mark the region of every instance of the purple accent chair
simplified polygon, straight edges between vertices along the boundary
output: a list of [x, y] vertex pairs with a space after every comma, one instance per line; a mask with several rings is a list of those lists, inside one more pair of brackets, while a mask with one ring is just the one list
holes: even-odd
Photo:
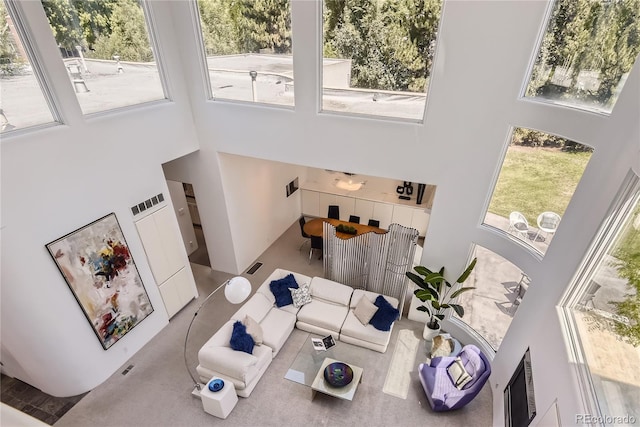
[[468, 344], [458, 354], [471, 378], [473, 379], [460, 390], [455, 386], [448, 373], [447, 367], [453, 363], [456, 357], [434, 357], [428, 365], [423, 363], [419, 365], [419, 377], [430, 405], [434, 411], [438, 412], [458, 409], [469, 403], [480, 391], [489, 377], [491, 372], [490, 363], [484, 354], [474, 345]]

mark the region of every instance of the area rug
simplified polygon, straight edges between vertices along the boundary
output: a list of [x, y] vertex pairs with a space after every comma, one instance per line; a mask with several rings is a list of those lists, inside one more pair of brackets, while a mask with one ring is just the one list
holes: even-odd
[[414, 369], [417, 351], [421, 340], [416, 336], [414, 331], [410, 329], [403, 329], [398, 332], [398, 336], [395, 348], [391, 362], [389, 366], [383, 389], [384, 393], [403, 399], [407, 398], [410, 385], [412, 381], [411, 373]]

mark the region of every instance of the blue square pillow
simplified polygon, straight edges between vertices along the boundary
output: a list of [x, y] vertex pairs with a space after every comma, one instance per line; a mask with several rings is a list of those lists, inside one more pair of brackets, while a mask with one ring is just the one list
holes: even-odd
[[395, 308], [380, 294], [375, 300], [374, 305], [378, 307], [378, 309], [369, 322], [375, 328], [382, 331], [389, 331], [393, 322], [399, 318], [399, 310]]
[[291, 273], [281, 279], [275, 280], [270, 283], [269, 287], [275, 298], [277, 307], [282, 307], [288, 305], [293, 304], [293, 301], [290, 288], [298, 289], [298, 285], [293, 275]]
[[233, 325], [233, 329], [230, 341], [230, 346], [233, 350], [246, 352], [247, 353], [252, 354], [253, 349], [255, 344], [253, 338], [246, 331], [246, 326], [239, 321], [236, 321]]

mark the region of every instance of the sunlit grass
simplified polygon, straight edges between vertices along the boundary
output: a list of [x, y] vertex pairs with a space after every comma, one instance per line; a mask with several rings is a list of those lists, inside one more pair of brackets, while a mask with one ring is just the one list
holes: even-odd
[[518, 211], [524, 214], [530, 224], [535, 225], [538, 215], [545, 211], [553, 211], [562, 217], [565, 211], [588, 162], [592, 153], [582, 152], [573, 153], [552, 149], [523, 147], [511, 145], [508, 151], [488, 211], [508, 219], [510, 212]]

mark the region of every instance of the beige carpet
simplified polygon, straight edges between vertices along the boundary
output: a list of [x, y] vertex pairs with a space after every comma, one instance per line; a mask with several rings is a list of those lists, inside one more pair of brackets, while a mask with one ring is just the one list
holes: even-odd
[[412, 372], [414, 371], [416, 355], [420, 343], [420, 339], [416, 335], [415, 331], [410, 329], [403, 329], [398, 332], [397, 340], [393, 356], [387, 374], [383, 388], [383, 392], [390, 395], [404, 399], [407, 398], [411, 383], [415, 380], [412, 376]]

